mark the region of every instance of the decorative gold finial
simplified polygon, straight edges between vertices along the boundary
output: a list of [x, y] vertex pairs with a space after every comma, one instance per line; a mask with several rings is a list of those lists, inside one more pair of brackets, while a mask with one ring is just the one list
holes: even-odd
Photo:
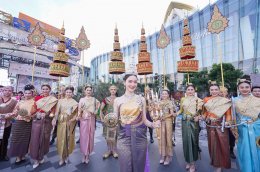
[[167, 47], [170, 43], [170, 39], [165, 30], [164, 25], [162, 25], [161, 28], [160, 32], [159, 37], [157, 40], [157, 47], [161, 49], [163, 49]]
[[42, 32], [39, 22], [38, 22], [32, 32], [32, 33], [29, 34], [27, 38], [28, 38], [28, 42], [33, 45], [36, 46], [40, 46], [44, 43], [46, 38], [45, 37]]
[[219, 10], [219, 9], [216, 4], [214, 7], [213, 14], [209, 23], [208, 24], [208, 31], [212, 33], [216, 33], [217, 34], [225, 30], [226, 27], [228, 27], [228, 24], [229, 20], [225, 17], [223, 16]]
[[83, 26], [82, 25], [81, 31], [78, 37], [77, 39], [76, 37], [76, 46], [80, 51], [88, 49], [90, 46], [90, 42], [87, 37]]

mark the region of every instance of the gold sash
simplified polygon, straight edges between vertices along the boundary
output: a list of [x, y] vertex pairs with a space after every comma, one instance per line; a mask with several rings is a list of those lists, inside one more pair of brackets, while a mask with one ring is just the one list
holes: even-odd
[[130, 124], [136, 120], [139, 116], [141, 112], [142, 108], [141, 110], [140, 104], [138, 100], [139, 97], [135, 97], [131, 99], [121, 105], [120, 110], [120, 119], [123, 124]]
[[48, 97], [41, 98], [40, 100], [36, 101], [37, 109], [43, 110], [43, 111], [47, 113], [48, 112], [55, 106], [58, 100], [57, 98], [56, 100], [56, 98], [52, 96], [48, 96]]
[[221, 118], [228, 110], [231, 107], [232, 103], [231, 105], [231, 100], [228, 99], [223, 97], [214, 97], [207, 101], [204, 105], [207, 111], [214, 114], [219, 118]]
[[185, 97], [183, 100], [182, 104], [184, 113], [190, 115], [195, 116], [193, 115], [197, 115], [196, 114], [199, 109], [202, 109], [203, 102], [202, 99], [199, 98], [194, 96], [187, 96], [189, 97]]
[[243, 97], [239, 99], [235, 102], [236, 111], [241, 114], [252, 118], [254, 119], [258, 118], [258, 116], [260, 112], [260, 98], [255, 97], [251, 95], [247, 97]]
[[159, 105], [162, 110], [163, 114], [163, 116], [170, 114], [170, 111], [173, 111], [174, 113], [175, 108], [173, 102], [170, 100], [161, 100]]

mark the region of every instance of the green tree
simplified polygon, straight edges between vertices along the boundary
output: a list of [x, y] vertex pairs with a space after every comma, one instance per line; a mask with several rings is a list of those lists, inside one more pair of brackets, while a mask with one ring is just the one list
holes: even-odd
[[[208, 71], [206, 70], [201, 71], [196, 73], [191, 73], [189, 74], [190, 80], [189, 82], [194, 84], [196, 88], [196, 90], [200, 97], [205, 97], [208, 92], [207, 93], [208, 89]], [[183, 83], [185, 86], [188, 81], [188, 76], [186, 73], [184, 76], [184, 83]]]
[[[191, 73], [189, 74], [190, 80], [190, 82], [194, 84], [200, 97], [205, 97], [208, 93], [209, 92], [208, 89], [209, 86], [208, 81], [211, 80], [217, 81], [220, 85], [222, 80], [221, 77], [221, 68], [220, 64], [213, 64], [212, 68], [210, 71], [206, 70], [201, 71], [197, 73]], [[236, 88], [237, 80], [238, 78], [242, 77], [243, 73], [241, 70], [235, 68], [232, 64], [228, 63], [223, 63], [224, 79], [225, 88], [226, 86], [230, 92], [236, 92]], [[188, 78], [186, 73], [184, 76], [184, 83], [182, 84], [186, 85]]]
[[[235, 69], [235, 68], [232, 64], [228, 63], [223, 63], [223, 69], [224, 83], [225, 87], [227, 87], [230, 93], [231, 92], [236, 92], [237, 88], [237, 79], [242, 77], [243, 76], [243, 72], [239, 69]], [[222, 79], [221, 78], [221, 65], [219, 64], [213, 64], [212, 68], [209, 73], [209, 80], [214, 80], [218, 82], [221, 86]]]
[[[93, 86], [94, 90], [94, 97], [95, 97], [100, 101], [101, 101], [106, 97], [110, 96], [109, 88], [112, 84], [110, 83], [106, 83], [100, 82], [98, 84]], [[119, 82], [113, 84], [114, 85], [118, 87], [117, 95], [120, 96], [123, 94], [124, 94], [124, 87], [123, 83]]]

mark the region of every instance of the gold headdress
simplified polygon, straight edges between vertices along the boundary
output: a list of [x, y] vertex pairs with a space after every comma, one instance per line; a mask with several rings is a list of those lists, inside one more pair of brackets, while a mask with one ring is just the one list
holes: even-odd
[[223, 92], [228, 92], [228, 89], [224, 86], [220, 86], [220, 91]]
[[167, 86], [163, 86], [165, 87], [161, 90], [164, 91], [168, 91], [169, 92], [170, 91]]
[[150, 91], [150, 88], [148, 84], [144, 89], [146, 91]]
[[186, 86], [194, 86], [194, 84], [192, 83], [186, 83]]
[[112, 84], [109, 88], [109, 90], [112, 89], [118, 90], [117, 86], [113, 85]]
[[238, 85], [242, 83], [246, 83], [251, 84], [251, 81], [247, 79], [243, 78], [241, 78], [237, 80], [237, 83]]
[[190, 86], [192, 86], [196, 91], [196, 88], [194, 84], [192, 83], [186, 83], [186, 89]]
[[212, 81], [210, 80], [208, 81], [209, 85], [218, 85], [217, 82], [218, 81]]
[[85, 84], [84, 89], [85, 91], [86, 89], [86, 88], [90, 87], [92, 89], [93, 88], [91, 84]]
[[42, 87], [45, 86], [49, 88], [51, 91], [51, 87], [49, 83], [44, 83], [40, 86]]
[[139, 74], [134, 71], [126, 71], [123, 76], [130, 75], [134, 75], [139, 76], [137, 75]]

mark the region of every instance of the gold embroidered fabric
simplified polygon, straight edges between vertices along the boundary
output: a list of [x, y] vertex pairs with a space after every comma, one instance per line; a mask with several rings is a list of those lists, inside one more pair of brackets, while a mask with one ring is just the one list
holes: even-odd
[[99, 106], [99, 102], [96, 98], [92, 97], [87, 99], [86, 98], [82, 98], [80, 101], [79, 105], [81, 109], [83, 119], [84, 118], [86, 118], [86, 119], [91, 117], [91, 115], [93, 115], [97, 109], [98, 104]]
[[141, 112], [141, 108], [140, 103], [138, 99], [138, 98], [141, 99], [141, 98], [136, 96], [132, 98], [126, 102], [122, 104], [121, 103], [120, 112], [120, 118], [122, 123], [125, 124], [130, 124], [135, 121]]
[[188, 97], [184, 97], [181, 102], [181, 108], [183, 113], [184, 111], [184, 113], [192, 116], [196, 115], [198, 110], [201, 109], [202, 109], [203, 101], [203, 100], [195, 96], [186, 96]]
[[76, 111], [78, 103], [73, 99], [60, 99], [57, 106], [56, 111], [56, 112], [58, 116], [58, 121], [61, 122], [69, 120], [73, 118], [73, 117], [76, 113]]
[[247, 97], [242, 97], [235, 102], [236, 111], [241, 114], [249, 117], [256, 118], [257, 118], [260, 112], [260, 98], [255, 97], [251, 95]]
[[23, 117], [27, 116], [30, 116], [33, 109], [34, 103], [35, 103], [34, 99], [29, 99], [31, 100], [21, 100], [19, 103], [18, 101], [17, 108], [18, 109], [17, 114], [18, 116], [15, 118], [18, 120], [23, 120], [28, 121], [30, 120]]
[[48, 112], [55, 106], [58, 100], [54, 97], [53, 96], [50, 96], [42, 98], [40, 100], [36, 101], [37, 108], [42, 110], [47, 113]]
[[221, 118], [228, 110], [231, 106], [232, 105], [231, 100], [228, 99], [223, 97], [216, 97], [212, 98], [205, 103], [204, 106], [208, 112], [215, 114], [218, 118]]
[[174, 111], [174, 106], [172, 101], [170, 100], [161, 100], [160, 103], [160, 105], [159, 105], [162, 110], [164, 116], [165, 115], [170, 114], [170, 110]]

